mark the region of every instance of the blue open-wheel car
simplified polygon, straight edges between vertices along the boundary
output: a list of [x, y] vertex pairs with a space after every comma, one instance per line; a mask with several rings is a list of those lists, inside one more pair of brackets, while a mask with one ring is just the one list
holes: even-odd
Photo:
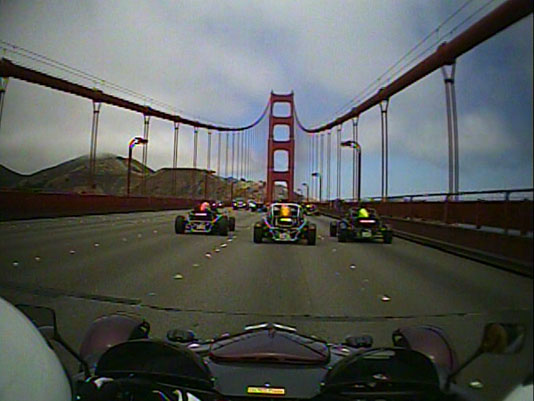
[[308, 245], [316, 245], [316, 225], [310, 222], [305, 218], [303, 209], [300, 205], [293, 203], [273, 203], [270, 207], [264, 217], [254, 225], [253, 236], [254, 243], [260, 243], [266, 238], [276, 242], [291, 242], [295, 243], [301, 240], [305, 240]]

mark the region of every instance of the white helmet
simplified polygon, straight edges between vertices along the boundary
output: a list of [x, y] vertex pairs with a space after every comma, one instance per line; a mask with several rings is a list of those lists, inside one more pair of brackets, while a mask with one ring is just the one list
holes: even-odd
[[0, 297], [0, 337], [1, 341], [0, 354], [0, 400], [68, 401], [72, 399], [69, 380], [58, 358], [37, 329], [25, 315], [12, 305]]

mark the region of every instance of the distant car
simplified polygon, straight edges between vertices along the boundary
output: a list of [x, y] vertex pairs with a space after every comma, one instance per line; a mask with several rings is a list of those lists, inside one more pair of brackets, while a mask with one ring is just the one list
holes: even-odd
[[316, 245], [316, 225], [307, 221], [304, 216], [304, 210], [300, 205], [293, 203], [273, 203], [270, 207], [263, 219], [258, 222], [254, 225], [253, 236], [254, 243], [260, 243], [266, 238], [276, 242], [297, 242], [304, 239], [308, 245]]
[[256, 211], [260, 212], [265, 211], [267, 210], [264, 203], [260, 201], [250, 200], [249, 199], [248, 205], [248, 209], [251, 211]]
[[382, 222], [377, 213], [373, 210], [369, 210], [369, 217], [358, 217], [358, 209], [350, 209], [348, 213], [339, 221], [330, 223], [330, 237], [337, 237], [339, 242], [346, 242], [349, 240], [381, 240], [385, 243], [389, 244], [392, 243], [393, 237], [393, 232], [390, 226]]
[[175, 218], [175, 231], [177, 234], [192, 233], [197, 233], [219, 235], [226, 236], [230, 232], [235, 230], [235, 218], [231, 217], [224, 213], [221, 213], [215, 209], [209, 209], [204, 211], [196, 210], [189, 212], [187, 216], [180, 215]]
[[248, 209], [248, 205], [244, 198], [235, 198], [232, 202], [232, 206], [234, 210], [245, 209], [245, 210]]
[[211, 208], [214, 209], [223, 208], [224, 206], [224, 202], [219, 200], [216, 200], [211, 203]]
[[314, 204], [306, 204], [305, 207], [305, 213], [309, 215], [317, 215], [318, 213], [318, 209], [316, 205]]
[[256, 211], [261, 212], [266, 212], [268, 209], [266, 205], [262, 202], [256, 202]]

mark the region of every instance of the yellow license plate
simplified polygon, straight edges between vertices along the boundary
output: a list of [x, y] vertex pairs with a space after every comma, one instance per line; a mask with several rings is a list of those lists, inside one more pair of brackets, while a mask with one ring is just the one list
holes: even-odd
[[270, 395], [281, 396], [285, 395], [285, 388], [269, 387], [257, 387], [249, 386], [247, 389], [247, 393], [253, 395]]

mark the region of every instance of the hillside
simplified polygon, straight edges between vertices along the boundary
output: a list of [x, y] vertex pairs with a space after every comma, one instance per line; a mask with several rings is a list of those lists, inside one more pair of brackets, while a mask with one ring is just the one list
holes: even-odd
[[0, 165], [0, 188], [9, 188], [15, 186], [19, 181], [25, 177], [25, 176], [14, 171], [4, 166]]
[[[96, 174], [94, 187], [89, 186], [89, 158], [84, 156], [73, 159], [28, 175], [19, 174], [0, 165], [0, 188], [23, 190], [30, 190], [38, 192], [59, 192], [90, 193], [116, 195], [125, 195], [127, 182], [127, 159], [116, 155], [108, 154], [98, 155], [96, 162]], [[207, 175], [206, 170], [187, 168], [163, 168], [157, 171], [147, 168], [146, 188], [143, 192], [142, 182], [143, 164], [134, 159], [132, 163], [131, 186], [131, 195], [149, 194], [153, 196], [173, 196], [187, 198], [196, 198], [229, 199], [233, 191], [233, 197], [241, 197], [259, 199], [264, 199], [264, 182], [244, 181], [237, 181], [225, 178], [214, 175]], [[276, 186], [275, 191], [275, 198], [286, 197], [286, 191], [284, 187]], [[176, 186], [172, 185], [176, 178]]]
[[[91, 188], [89, 184], [89, 158], [86, 156], [82, 156], [39, 171], [30, 175], [19, 175], [19, 180], [1, 181], [1, 187], [7, 188], [51, 192], [67, 192], [84, 193], [88, 192], [104, 194], [117, 194], [124, 193], [126, 185], [127, 159], [115, 155], [106, 154], [97, 156], [96, 167], [95, 187]], [[134, 159], [132, 162], [132, 177], [141, 176], [143, 165]], [[154, 170], [148, 169], [151, 175]]]

